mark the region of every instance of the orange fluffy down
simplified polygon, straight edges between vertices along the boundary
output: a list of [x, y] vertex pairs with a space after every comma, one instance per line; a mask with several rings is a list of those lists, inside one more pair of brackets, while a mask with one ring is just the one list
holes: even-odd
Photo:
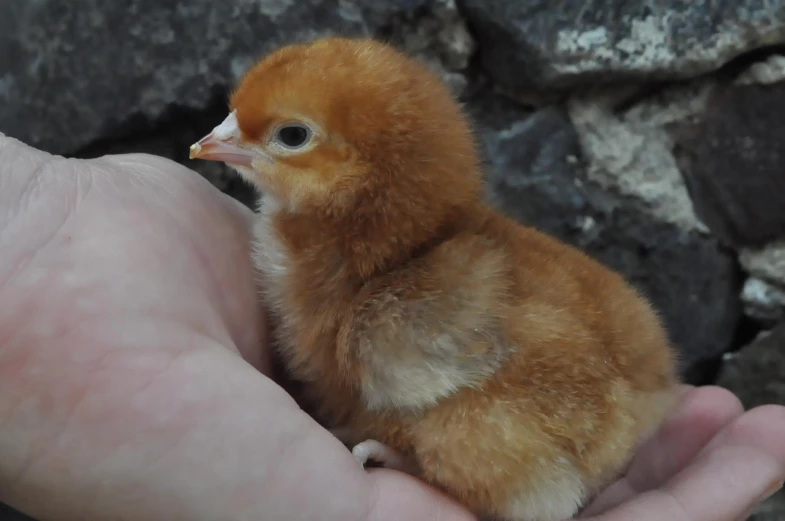
[[470, 124], [442, 81], [424, 66], [387, 45], [368, 40], [329, 38], [282, 48], [261, 60], [243, 79], [231, 97], [245, 144], [264, 146], [272, 128], [288, 121], [304, 121], [318, 130], [314, 147], [301, 154], [277, 154], [274, 163], [244, 175], [266, 195], [259, 214], [255, 257], [264, 294], [276, 324], [274, 339], [288, 373], [303, 384], [307, 405], [323, 423], [350, 431], [349, 445], [374, 438], [401, 452], [418, 470], [418, 475], [483, 515], [515, 521], [552, 520], [571, 515], [623, 469], [638, 442], [657, 428], [674, 404], [678, 382], [672, 347], [654, 310], [620, 276], [573, 248], [504, 216], [485, 202], [482, 172]]

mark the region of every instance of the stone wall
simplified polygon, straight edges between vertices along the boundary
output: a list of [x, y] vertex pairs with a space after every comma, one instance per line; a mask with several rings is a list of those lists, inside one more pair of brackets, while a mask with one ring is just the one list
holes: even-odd
[[[218, 164], [187, 161], [188, 147], [224, 117], [228, 89], [256, 58], [280, 44], [330, 34], [373, 36], [389, 40], [430, 63], [454, 89], [476, 126], [486, 163], [488, 196], [507, 213], [580, 247], [620, 271], [647, 294], [661, 313], [681, 354], [684, 379], [699, 384], [717, 382], [737, 392], [747, 406], [785, 401], [785, 324], [785, 284], [785, 45], [785, 1], [737, 0], [636, 2], [628, 0], [530, 0], [522, 3], [505, 0], [204, 0], [80, 0], [3, 0], [0, 4], [0, 131], [44, 150], [77, 158], [140, 150], [165, 156], [192, 167], [222, 189], [252, 206], [256, 195]], [[759, 521], [785, 520], [785, 502], [779, 494], [755, 515]], [[0, 508], [0, 521], [16, 519]]]

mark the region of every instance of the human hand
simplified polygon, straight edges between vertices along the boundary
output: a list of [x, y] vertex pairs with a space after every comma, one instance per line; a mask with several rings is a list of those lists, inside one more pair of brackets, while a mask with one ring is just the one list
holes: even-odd
[[211, 519], [318, 520], [468, 519], [464, 512], [426, 486], [393, 472], [366, 474], [342, 444], [308, 417], [282, 389], [262, 374], [269, 372], [263, 313], [257, 302], [248, 249], [250, 212], [216, 190], [198, 175], [170, 161], [143, 155], [118, 156], [87, 161], [57, 159], [0, 135], [0, 485], [0, 499], [41, 520], [196, 520]]
[[[270, 377], [263, 313], [257, 302], [247, 248], [251, 214], [189, 170], [163, 159], [137, 155], [82, 161], [53, 158], [0, 135], [0, 417], [0, 498], [44, 521], [117, 519], [391, 520], [469, 521], [473, 517], [433, 490], [404, 475], [389, 470], [362, 471], [343, 445], [309, 418]], [[638, 455], [626, 477], [610, 487], [584, 514], [598, 520], [659, 520], [672, 513], [672, 519], [733, 520], [785, 471], [785, 447], [773, 441], [785, 439], [785, 408], [762, 408], [742, 415], [737, 399], [713, 387], [686, 392], [683, 408]], [[739, 478], [730, 492], [724, 487]]]
[[681, 405], [652, 438], [642, 445], [622, 478], [611, 485], [578, 516], [585, 521], [740, 521], [746, 519], [762, 501], [777, 491], [785, 476], [785, 407], [774, 405], [760, 407], [744, 412], [740, 401], [727, 390], [717, 387], [696, 388], [684, 386]]

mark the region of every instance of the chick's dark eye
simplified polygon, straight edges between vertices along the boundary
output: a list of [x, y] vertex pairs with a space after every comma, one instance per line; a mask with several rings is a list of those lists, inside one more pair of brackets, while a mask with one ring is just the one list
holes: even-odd
[[305, 144], [309, 137], [309, 131], [306, 127], [299, 125], [288, 125], [281, 128], [278, 132], [278, 138], [281, 143], [287, 147], [296, 148]]

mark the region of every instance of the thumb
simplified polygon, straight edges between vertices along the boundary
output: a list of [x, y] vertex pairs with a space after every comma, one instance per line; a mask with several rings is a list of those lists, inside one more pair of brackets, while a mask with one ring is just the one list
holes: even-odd
[[8, 137], [0, 132], [0, 205], [5, 211], [0, 213], [0, 229], [4, 228], [19, 212], [23, 211], [25, 203], [29, 201], [30, 194], [35, 188], [35, 181], [47, 164], [57, 157], [31, 147], [16, 139]]
[[363, 521], [423, 521], [427, 520], [450, 521], [478, 521], [477, 517], [460, 505], [435, 489], [426, 485], [414, 478], [400, 472], [384, 469], [369, 470], [370, 489], [374, 495], [370, 501], [370, 511]]
[[[78, 197], [78, 181], [72, 175], [58, 176], [55, 171], [70, 169], [68, 160], [37, 150], [15, 139], [0, 134], [0, 245], [3, 261], [0, 265], [0, 281], [8, 279], [19, 266], [23, 264], [57, 233], [72, 212]], [[56, 185], [56, 189], [43, 189], [45, 185]]]

